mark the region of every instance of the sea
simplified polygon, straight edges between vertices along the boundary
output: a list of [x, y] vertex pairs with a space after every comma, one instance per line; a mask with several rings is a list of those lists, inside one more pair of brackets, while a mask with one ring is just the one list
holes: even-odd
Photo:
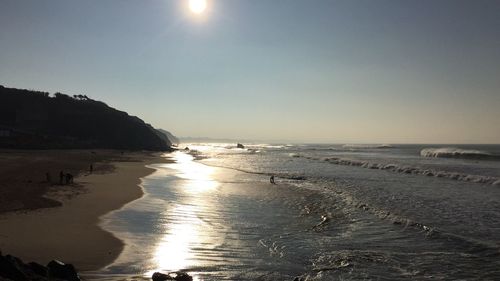
[[[288, 144], [245, 144], [243, 149], [232, 143], [190, 143], [182, 145], [180, 150], [164, 156], [174, 158], [174, 163], [151, 165], [157, 171], [142, 180], [143, 197], [103, 217], [101, 226], [125, 242], [125, 249], [114, 263], [93, 274], [95, 278], [147, 279], [156, 271], [167, 273], [186, 271], [197, 280], [500, 280], [500, 145]], [[276, 184], [269, 183], [272, 175]]]

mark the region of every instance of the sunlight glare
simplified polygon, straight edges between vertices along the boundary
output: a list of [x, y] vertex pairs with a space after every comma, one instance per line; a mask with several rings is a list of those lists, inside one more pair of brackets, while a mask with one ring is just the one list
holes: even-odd
[[200, 14], [204, 12], [207, 6], [207, 4], [206, 0], [189, 0], [189, 7], [192, 12], [196, 14]]
[[156, 248], [155, 259], [157, 266], [156, 270], [172, 270], [172, 271], [185, 269], [190, 265], [194, 256], [191, 250], [192, 244], [198, 241], [198, 227], [199, 223], [194, 219], [188, 219], [195, 215], [194, 211], [188, 206], [178, 206], [171, 211], [184, 213], [186, 217], [186, 221], [183, 223], [178, 223], [168, 226], [169, 230], [167, 234]]
[[213, 175], [215, 168], [198, 163], [193, 161], [193, 156], [180, 152], [175, 154], [176, 163], [171, 165], [175, 167], [181, 172], [177, 175], [181, 178], [186, 179], [185, 183], [181, 185], [187, 192], [194, 193], [198, 193], [212, 191], [218, 187], [219, 183], [213, 179]]

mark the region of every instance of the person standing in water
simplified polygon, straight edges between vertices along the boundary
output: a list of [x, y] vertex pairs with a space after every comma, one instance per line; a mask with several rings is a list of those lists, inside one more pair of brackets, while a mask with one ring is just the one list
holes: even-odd
[[273, 174], [270, 178], [270, 183], [273, 184], [277, 184], [275, 182], [275, 178]]

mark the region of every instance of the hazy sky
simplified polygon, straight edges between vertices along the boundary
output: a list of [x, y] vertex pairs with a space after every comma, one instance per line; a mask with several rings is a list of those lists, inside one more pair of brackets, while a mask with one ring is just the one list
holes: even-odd
[[196, 16], [187, 10], [187, 0], [56, 0], [0, 0], [0, 85], [86, 95], [138, 116], [157, 127], [168, 129], [178, 136], [198, 136], [318, 142], [398, 143], [402, 142], [461, 143], [500, 143], [500, 1], [418, 0], [359, 0], [332, 1], [308, 0], [210, 0], [205, 14]]

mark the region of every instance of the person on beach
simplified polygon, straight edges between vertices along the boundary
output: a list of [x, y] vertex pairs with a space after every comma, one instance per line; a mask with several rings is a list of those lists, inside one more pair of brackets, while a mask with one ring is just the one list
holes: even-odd
[[64, 176], [64, 172], [61, 170], [59, 174], [60, 178], [60, 182], [59, 180], [60, 185], [63, 185]]
[[51, 183], [51, 176], [49, 172], [46, 172], [46, 181], [47, 183]]
[[270, 183], [273, 184], [277, 184], [275, 182], [275, 178], [273, 174], [270, 178]]
[[66, 182], [66, 184], [72, 184], [73, 182], [73, 175], [69, 173], [68, 172], [65, 176]]
[[93, 164], [90, 164], [90, 166], [89, 171], [91, 175], [93, 172]]

